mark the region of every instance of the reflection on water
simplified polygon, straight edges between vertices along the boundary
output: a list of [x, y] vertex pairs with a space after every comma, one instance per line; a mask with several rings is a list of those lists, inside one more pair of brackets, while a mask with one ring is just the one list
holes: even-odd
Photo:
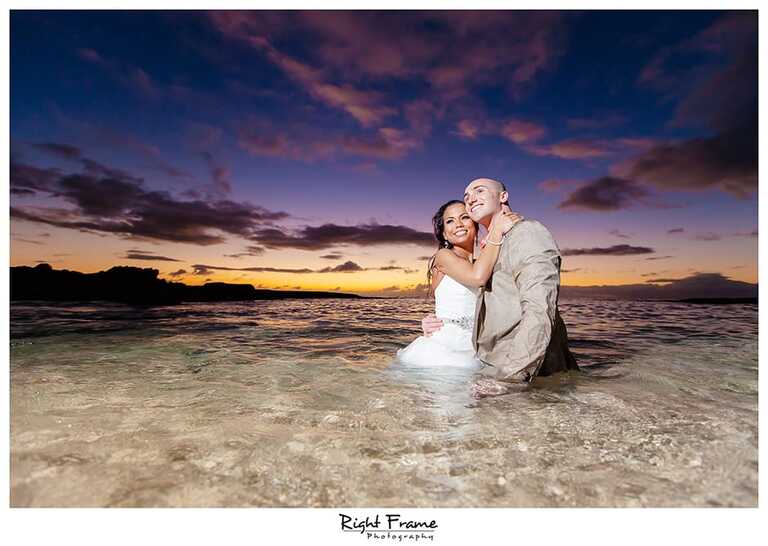
[[755, 506], [757, 502], [757, 306], [696, 306], [668, 303], [573, 301], [561, 304], [574, 350], [585, 370], [582, 374], [541, 379], [533, 388], [478, 402], [468, 396], [473, 376], [460, 370], [415, 370], [390, 365], [393, 354], [418, 334], [418, 321], [431, 307], [430, 301], [418, 300], [312, 300], [188, 305], [143, 309], [112, 305], [13, 305], [11, 316], [11, 504], [17, 506]]

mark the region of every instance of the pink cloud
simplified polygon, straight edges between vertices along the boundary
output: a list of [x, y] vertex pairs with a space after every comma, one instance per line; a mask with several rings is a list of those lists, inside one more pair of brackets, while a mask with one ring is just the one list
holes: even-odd
[[104, 60], [98, 52], [92, 49], [88, 48], [78, 49], [78, 55], [83, 59], [92, 62], [96, 64], [102, 64], [106, 62]]
[[436, 118], [443, 118], [444, 112], [432, 102], [424, 99], [418, 99], [408, 103], [404, 107], [404, 111], [406, 120], [412, 132], [425, 138], [431, 134], [433, 121]]
[[160, 97], [161, 92], [157, 87], [149, 74], [142, 69], [137, 67], [133, 70], [129, 79], [132, 86], [141, 94], [149, 98], [155, 99]]
[[594, 159], [629, 152], [643, 151], [657, 144], [655, 140], [644, 138], [633, 138], [629, 137], [614, 139], [572, 138], [549, 144], [524, 144], [523, 149], [529, 153], [539, 156], [551, 156], [563, 159], [582, 160]]
[[364, 138], [352, 137], [343, 140], [341, 144], [344, 151], [351, 154], [386, 159], [397, 159], [406, 155], [411, 151], [421, 146], [421, 141], [404, 131], [392, 128], [381, 128], [373, 138]]
[[529, 153], [539, 156], [551, 156], [558, 157], [562, 159], [589, 159], [603, 157], [612, 154], [616, 146], [610, 142], [602, 140], [584, 139], [568, 139], [556, 143], [545, 145], [530, 145], [525, 148]]
[[[279, 51], [263, 36], [252, 36], [247, 29], [243, 31], [241, 27], [237, 27], [236, 37], [244, 40], [256, 48], [262, 50], [273, 63], [283, 70], [287, 76], [302, 86], [304, 90], [316, 99], [331, 107], [347, 112], [363, 126], [367, 127], [380, 124], [384, 119], [395, 114], [397, 110], [384, 104], [384, 98], [381, 93], [374, 91], [361, 91], [348, 84], [341, 84], [331, 83], [329, 75], [324, 71], [311, 66]], [[221, 15], [214, 20], [222, 20]]]
[[[244, 42], [265, 52], [270, 60], [317, 99], [332, 107], [343, 109], [365, 126], [381, 125], [396, 112], [384, 97], [359, 86], [360, 81], [374, 83], [407, 78], [430, 86], [428, 100], [444, 105], [466, 96], [469, 89], [491, 84], [506, 86], [512, 96], [518, 96], [543, 72], [552, 67], [563, 51], [562, 14], [555, 12], [374, 12], [303, 11], [297, 12], [212, 12], [208, 15], [214, 27], [227, 36]], [[276, 44], [298, 33], [306, 35], [314, 46], [301, 60], [285, 55]]]
[[513, 142], [517, 144], [521, 144], [539, 140], [546, 134], [546, 129], [542, 126], [535, 123], [519, 120], [510, 120], [503, 124], [500, 130], [501, 135]]
[[481, 129], [477, 122], [468, 119], [464, 119], [459, 121], [457, 125], [456, 132], [461, 138], [469, 140], [474, 140], [480, 135]]
[[540, 140], [547, 132], [546, 128], [538, 123], [517, 119], [511, 119], [499, 122], [491, 121], [483, 114], [475, 114], [475, 116], [462, 119], [457, 123], [455, 132], [461, 139], [474, 140], [482, 135], [498, 135], [516, 144], [522, 144]]
[[565, 179], [548, 179], [539, 183], [536, 187], [540, 190], [549, 193], [553, 193], [563, 191], [574, 187], [575, 186], [580, 184], [581, 182], [577, 180]]
[[238, 135], [238, 143], [242, 148], [255, 155], [287, 158], [310, 162], [345, 155], [391, 160], [399, 159], [422, 146], [424, 136], [415, 131], [386, 127], [379, 128], [372, 133], [356, 134], [333, 134], [321, 133], [309, 127], [297, 125], [286, 125], [278, 127], [260, 120], [254, 120], [240, 128]]

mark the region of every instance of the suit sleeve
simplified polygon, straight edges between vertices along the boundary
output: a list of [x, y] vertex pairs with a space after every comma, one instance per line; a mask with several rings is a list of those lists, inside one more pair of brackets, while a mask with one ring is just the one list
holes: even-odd
[[510, 247], [503, 255], [504, 265], [512, 271], [519, 292], [521, 304], [521, 321], [511, 333], [512, 338], [504, 364], [497, 372], [497, 379], [504, 380], [526, 378], [531, 379], [536, 376], [544, 360], [551, 338], [557, 310], [557, 303], [560, 281], [560, 253], [549, 231], [542, 225], [537, 222], [525, 222], [519, 226], [514, 235], [505, 245]]

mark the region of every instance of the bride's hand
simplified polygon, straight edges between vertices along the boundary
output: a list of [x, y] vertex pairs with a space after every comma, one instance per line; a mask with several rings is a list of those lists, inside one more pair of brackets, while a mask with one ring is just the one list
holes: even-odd
[[511, 211], [507, 205], [503, 205], [501, 211], [494, 220], [494, 227], [497, 231], [498, 234], [503, 235], [509, 231], [518, 223], [524, 219], [522, 215]]
[[422, 319], [421, 323], [424, 336], [428, 337], [439, 330], [443, 325], [442, 320], [438, 318], [433, 314], [429, 314]]

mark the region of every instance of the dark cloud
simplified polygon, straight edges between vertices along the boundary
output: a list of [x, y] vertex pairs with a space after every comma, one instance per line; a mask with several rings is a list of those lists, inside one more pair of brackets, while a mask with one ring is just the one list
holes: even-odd
[[306, 268], [284, 268], [262, 267], [255, 267], [237, 268], [224, 266], [220, 266], [200, 264], [196, 264], [192, 266], [196, 275], [198, 270], [207, 272], [205, 274], [210, 273], [216, 270], [227, 271], [269, 272], [278, 273], [306, 274], [313, 273], [317, 273], [318, 271]]
[[650, 254], [655, 252], [653, 248], [638, 246], [634, 246], [623, 244], [621, 245], [615, 245], [608, 247], [582, 248], [580, 249], [566, 249], [562, 251], [563, 256], [620, 256], [646, 254]]
[[39, 245], [43, 245], [46, 244], [40, 241], [33, 240], [19, 237], [13, 237], [13, 240], [16, 241], [25, 243], [30, 244]]
[[[631, 159], [618, 170], [620, 174], [635, 181], [654, 185], [663, 190], [694, 190], [719, 189], [740, 198], [748, 198], [757, 191], [758, 153], [758, 82], [757, 11], [726, 12], [704, 31], [673, 48], [662, 50], [644, 70], [641, 81], [675, 85], [682, 84], [680, 99], [671, 126], [705, 127], [709, 135], [682, 141], [660, 144]], [[708, 70], [697, 65], [695, 73], [681, 74], [679, 62], [673, 63], [675, 56], [690, 56], [692, 52], [710, 57]]]
[[673, 256], [672, 256], [666, 255], [668, 256], [659, 256], [649, 257], [645, 258], [645, 260], [652, 261], [668, 259], [673, 258]]
[[223, 195], [227, 195], [231, 193], [232, 190], [230, 177], [231, 171], [229, 167], [225, 165], [219, 160], [209, 151], [204, 151], [200, 153], [207, 165], [211, 178], [212, 185], [215, 191]]
[[263, 255], [267, 250], [262, 247], [254, 245], [249, 245], [244, 252], [229, 254], [225, 255], [225, 257], [237, 258], [241, 258], [247, 256], [259, 256]]
[[614, 236], [618, 238], [626, 239], [630, 239], [631, 237], [630, 235], [623, 233], [619, 230], [618, 229], [614, 229], [609, 232], [609, 233]]
[[180, 269], [178, 270], [170, 273], [167, 275], [175, 277], [184, 275], [188, 272], [184, 269]]
[[177, 259], [164, 256], [156, 255], [150, 251], [134, 250], [128, 250], [122, 258], [125, 259], [135, 260], [154, 261], [163, 261], [178, 262], [183, 261]]
[[341, 272], [345, 273], [352, 272], [364, 271], [365, 269], [358, 264], [352, 261], [348, 261], [334, 267], [327, 267], [317, 271], [318, 273]]
[[57, 180], [57, 190], [54, 195], [63, 198], [78, 207], [84, 216], [103, 217], [121, 216], [131, 205], [138, 202], [144, 197], [145, 193], [141, 186], [132, 181], [113, 178], [97, 178], [87, 175], [67, 175]]
[[424, 297], [428, 294], [429, 286], [425, 284], [421, 283], [420, 284], [400, 286], [402, 285], [394, 285], [370, 292], [370, 294], [379, 294], [390, 297]]
[[663, 190], [700, 190], [718, 188], [741, 198], [749, 198], [757, 189], [757, 169], [758, 161], [757, 138], [758, 133], [757, 116], [755, 110], [754, 119], [743, 125], [722, 132], [712, 137], [698, 138], [676, 143], [658, 145], [631, 160], [621, 168], [621, 172], [628, 178], [635, 181], [654, 185]]
[[315, 227], [309, 226], [298, 230], [292, 234], [280, 229], [266, 228], [256, 230], [251, 239], [269, 249], [292, 248], [306, 250], [323, 250], [334, 246], [349, 245], [364, 246], [394, 244], [411, 244], [421, 246], [432, 246], [436, 244], [432, 233], [421, 232], [405, 226], [370, 224], [365, 224], [354, 226], [341, 226], [333, 224], [326, 224]]
[[389, 265], [377, 268], [369, 268], [381, 271], [402, 271], [407, 274], [416, 273], [418, 270], [395, 265]]
[[255, 205], [224, 200], [205, 201], [201, 200], [181, 201], [166, 192], [146, 190], [141, 181], [133, 177], [103, 177], [86, 174], [62, 175], [59, 171], [42, 169], [12, 162], [11, 171], [11, 186], [41, 190], [65, 200], [76, 207], [75, 214], [65, 219], [30, 209], [12, 207], [11, 213], [14, 218], [42, 223], [58, 227], [115, 234], [131, 237], [209, 245], [223, 242], [225, 238], [220, 233], [249, 238], [264, 227], [289, 216], [286, 212], [274, 212]]
[[80, 148], [66, 144], [49, 142], [31, 144], [33, 147], [59, 157], [66, 159], [75, 161], [80, 163], [84, 169], [86, 174], [92, 175], [98, 177], [105, 177], [126, 180], [137, 183], [141, 182], [140, 178], [132, 176], [124, 170], [106, 166], [99, 162], [84, 156]]
[[576, 272], [581, 270], [581, 268], [576, 268], [574, 269], [561, 269], [560, 273], [571, 273]]
[[69, 145], [51, 142], [45, 142], [41, 143], [37, 143], [33, 144], [34, 147], [40, 150], [48, 152], [66, 159], [77, 159], [81, 158], [82, 154], [81, 150], [77, 147]]
[[[201, 264], [197, 264], [192, 266], [194, 276], [195, 275], [203, 276], [205, 275], [209, 275], [214, 272], [206, 266]], [[206, 279], [206, 281], [207, 281], [211, 279]]]
[[[107, 151], [110, 157], [114, 156], [115, 150], [124, 150], [130, 154], [132, 158], [140, 161], [141, 166], [157, 171], [176, 179], [182, 179], [186, 182], [193, 178], [191, 174], [168, 163], [162, 156], [158, 148], [129, 134], [117, 132], [105, 126], [73, 119], [57, 112], [58, 122], [70, 132], [82, 138], [93, 142]], [[90, 160], [84, 156], [79, 160], [85, 164]]]
[[602, 211], [614, 211], [646, 203], [651, 193], [647, 189], [629, 180], [609, 176], [605, 176], [582, 186], [570, 194], [558, 207], [562, 209], [582, 209]]
[[23, 164], [12, 159], [10, 166], [10, 178], [9, 176], [11, 190], [51, 191], [56, 181], [60, 178], [62, 174], [60, 170], [53, 168], [39, 168], [31, 165]]
[[344, 256], [343, 255], [339, 253], [328, 253], [330, 254], [321, 255], [320, 258], [325, 259], [332, 260], [336, 260], [340, 259]]
[[205, 162], [210, 178], [210, 183], [195, 190], [190, 190], [196, 199], [201, 192], [205, 196], [220, 198], [232, 193], [231, 169], [227, 163], [222, 157], [218, 144], [221, 140], [223, 133], [221, 129], [206, 124], [196, 123], [190, 123], [187, 130], [187, 143]]
[[679, 228], [675, 228], [667, 230], [668, 235], [669, 234], [673, 234], [684, 233], [685, 231], [685, 229], [681, 227]]
[[196, 264], [193, 267], [194, 270], [202, 270], [208, 272], [216, 270], [231, 271], [267, 272], [297, 274], [326, 273], [353, 273], [367, 271], [380, 271], [401, 270], [407, 273], [412, 273], [417, 271], [399, 266], [388, 266], [365, 268], [352, 261], [347, 261], [336, 266], [331, 266], [319, 269], [299, 268], [279, 268], [259, 266], [249, 267], [236, 267]]
[[34, 191], [29, 189], [25, 189], [11, 188], [10, 192], [12, 196], [13, 195], [21, 197], [22, 196], [27, 196], [36, 195], [37, 192]]
[[[676, 113], [669, 126], [704, 129], [705, 133], [700, 137], [664, 142], [637, 141], [640, 152], [611, 168], [611, 175], [590, 182], [579, 188], [560, 204], [560, 208], [578, 208], [600, 211], [613, 211], [637, 205], [668, 208], [668, 204], [651, 200], [649, 188], [653, 187], [661, 191], [694, 191], [718, 189], [743, 199], [750, 198], [757, 190], [758, 157], [757, 62], [757, 12], [728, 12], [703, 31], [675, 46], [662, 49], [643, 71], [639, 81], [663, 91], [668, 99], [677, 100]], [[689, 61], [692, 54], [710, 59], [686, 72], [679, 66], [693, 66]], [[599, 152], [587, 147], [585, 153]]]

